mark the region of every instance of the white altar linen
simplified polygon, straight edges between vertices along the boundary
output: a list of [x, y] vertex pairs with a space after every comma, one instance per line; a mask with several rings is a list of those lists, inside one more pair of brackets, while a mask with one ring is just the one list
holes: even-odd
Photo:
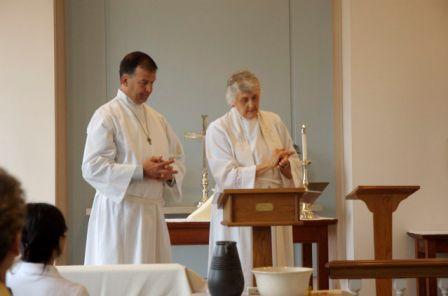
[[140, 296], [145, 295], [158, 296], [176, 296], [191, 295], [195, 293], [204, 293], [206, 290], [206, 281], [199, 275], [185, 267], [179, 264], [142, 264], [138, 265], [92, 265], [56, 266], [62, 276], [71, 281], [84, 285], [91, 296], [101, 296], [105, 295], [112, 296]]

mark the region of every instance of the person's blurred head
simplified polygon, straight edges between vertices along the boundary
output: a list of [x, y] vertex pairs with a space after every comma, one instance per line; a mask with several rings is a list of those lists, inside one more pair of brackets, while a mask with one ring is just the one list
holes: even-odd
[[8, 268], [12, 265], [14, 259], [19, 253], [19, 243], [21, 230], [23, 226], [25, 217], [25, 205], [23, 197], [23, 191], [19, 181], [10, 175], [0, 167], [0, 273], [0, 281], [4, 281], [4, 274]]
[[259, 110], [260, 92], [260, 83], [257, 77], [252, 73], [248, 71], [240, 71], [232, 74], [227, 83], [226, 98], [229, 105], [236, 108], [241, 115], [242, 116], [248, 119], [251, 119], [256, 117]]
[[21, 243], [21, 248], [22, 260], [26, 262], [36, 263], [51, 264], [53, 260], [60, 256], [63, 250], [65, 241], [65, 235], [67, 228], [63, 215], [59, 209], [52, 205], [44, 203], [30, 203], [26, 205], [27, 210], [26, 221], [22, 232]]
[[119, 73], [120, 77], [120, 88], [134, 103], [139, 104], [146, 102], [152, 92], [154, 83], [156, 79], [157, 65], [151, 57], [145, 53], [136, 51], [128, 54], [121, 60]]

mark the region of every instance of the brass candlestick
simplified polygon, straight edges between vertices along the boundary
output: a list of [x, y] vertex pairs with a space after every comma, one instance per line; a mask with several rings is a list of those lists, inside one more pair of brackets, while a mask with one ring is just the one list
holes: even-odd
[[[300, 219], [303, 220], [311, 220], [315, 218], [314, 211], [313, 213], [311, 206], [313, 205], [310, 203], [302, 202], [301, 204]], [[303, 174], [302, 178], [302, 182], [305, 189], [307, 192], [309, 189], [309, 183], [307, 174], [308, 174], [307, 168], [311, 163], [312, 162], [308, 160], [304, 160], [303, 162], [302, 160], [302, 170]]]
[[198, 207], [199, 207], [204, 203], [206, 202], [209, 196], [208, 195], [208, 172], [206, 160], [205, 139], [206, 130], [208, 125], [208, 115], [201, 115], [202, 121], [202, 132], [186, 132], [184, 136], [185, 138], [190, 139], [194, 139], [194, 140], [198, 139], [202, 141], [202, 176], [201, 180], [202, 192], [202, 197], [200, 201], [198, 203]]
[[[307, 147], [306, 126], [301, 124], [302, 153], [302, 158], [301, 162], [302, 168], [302, 182], [303, 186], [307, 192], [309, 190], [308, 185], [309, 187], [308, 172], [308, 167], [311, 163], [312, 162], [308, 160], [307, 151]], [[309, 203], [301, 202], [300, 215], [300, 219], [303, 220], [311, 220], [315, 218], [315, 216], [311, 208], [311, 203]]]
[[311, 161], [307, 160], [303, 160], [301, 161], [302, 167], [302, 183], [306, 191], [307, 190], [308, 190], [309, 183], [308, 176], [308, 167], [311, 163]]

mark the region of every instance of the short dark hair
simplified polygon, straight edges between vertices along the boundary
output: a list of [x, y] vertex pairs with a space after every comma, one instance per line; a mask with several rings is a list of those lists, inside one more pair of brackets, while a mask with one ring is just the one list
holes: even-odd
[[121, 60], [120, 65], [119, 74], [120, 78], [125, 74], [130, 74], [130, 75], [134, 74], [137, 67], [140, 66], [147, 70], [151, 72], [156, 72], [158, 68], [154, 60], [148, 55], [142, 52], [136, 51], [128, 54]]
[[45, 203], [29, 203], [27, 206], [27, 212], [25, 226], [22, 231], [21, 246], [21, 252], [23, 261], [35, 263], [42, 263], [47, 264], [52, 258], [53, 253], [55, 250], [58, 257], [62, 252], [59, 243], [61, 237], [65, 236], [67, 229], [66, 223], [62, 213], [59, 209], [52, 205]]
[[0, 167], [0, 263], [4, 260], [10, 248], [16, 239], [23, 226], [25, 217], [25, 203], [23, 197], [23, 191], [20, 182]]

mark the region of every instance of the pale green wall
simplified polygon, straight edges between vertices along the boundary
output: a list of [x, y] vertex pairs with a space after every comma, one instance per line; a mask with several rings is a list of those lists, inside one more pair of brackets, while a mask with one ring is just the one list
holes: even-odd
[[187, 173], [184, 183], [184, 197], [182, 204], [190, 205], [198, 201], [201, 195], [201, 161], [200, 144], [183, 138], [184, 132], [201, 130], [201, 114], [207, 114], [212, 121], [229, 110], [224, 98], [226, 80], [231, 73], [240, 69], [251, 69], [260, 77], [262, 84], [262, 107], [281, 114], [286, 124], [290, 126], [289, 31], [289, 10], [288, 1], [257, 0], [253, 1], [211, 1], [207, 0], [183, 1], [176, 0], [160, 1], [134, 0], [127, 3], [125, 8], [120, 0], [111, 0], [106, 3], [108, 13], [106, 33], [107, 86], [108, 98], [115, 95], [118, 83], [117, 69], [121, 58], [130, 51], [139, 50], [150, 53], [160, 67], [155, 89], [150, 99], [149, 103], [166, 116], [181, 140], [185, 150], [187, 166]]
[[68, 180], [69, 212], [68, 218], [69, 234], [69, 263], [76, 264], [83, 263], [88, 218], [86, 214], [86, 209], [91, 207], [94, 191], [81, 177], [81, 165], [87, 124], [94, 110], [100, 105], [107, 101], [106, 93], [105, 60], [104, 1], [75, 1], [67, 1], [66, 12], [67, 25], [66, 30], [67, 54], [68, 102], [67, 106], [68, 122], [67, 128], [68, 138]]
[[[86, 231], [88, 218], [85, 214], [85, 209], [91, 206], [94, 192], [82, 179], [80, 170], [87, 123], [95, 109], [113, 97], [118, 86], [118, 64], [124, 54], [134, 50], [147, 51], [159, 64], [158, 79], [149, 103], [166, 116], [181, 140], [187, 156], [187, 174], [184, 185], [185, 196], [181, 204], [191, 205], [200, 199], [201, 152], [199, 143], [187, 141], [182, 137], [185, 132], [201, 130], [200, 114], [208, 114], [211, 121], [228, 110], [224, 97], [226, 79], [234, 70], [249, 69], [258, 75], [262, 83], [262, 108], [278, 113], [289, 128], [296, 127], [298, 122], [306, 122], [309, 126], [309, 152], [313, 163], [311, 169], [311, 180], [334, 182], [333, 128], [332, 123], [332, 93], [331, 0], [302, 1], [240, 0], [172, 0], [160, 1], [138, 0], [123, 2], [117, 0], [71, 1], [67, 5], [68, 108], [70, 233], [70, 262], [77, 265], [83, 261]], [[329, 187], [320, 201], [324, 206], [325, 214], [334, 216], [334, 187]], [[185, 249], [174, 248], [175, 259]]]
[[335, 216], [335, 191], [335, 180], [336, 176], [334, 148], [333, 107], [333, 87], [332, 62], [333, 56], [332, 37], [332, 6], [330, 0], [292, 0], [291, 5], [291, 49], [292, 81], [292, 108], [293, 136], [295, 140], [300, 142], [300, 134], [299, 123], [306, 123], [307, 127], [308, 155], [312, 163], [310, 167], [310, 181], [326, 181], [330, 183], [317, 202], [323, 206], [323, 215]]

